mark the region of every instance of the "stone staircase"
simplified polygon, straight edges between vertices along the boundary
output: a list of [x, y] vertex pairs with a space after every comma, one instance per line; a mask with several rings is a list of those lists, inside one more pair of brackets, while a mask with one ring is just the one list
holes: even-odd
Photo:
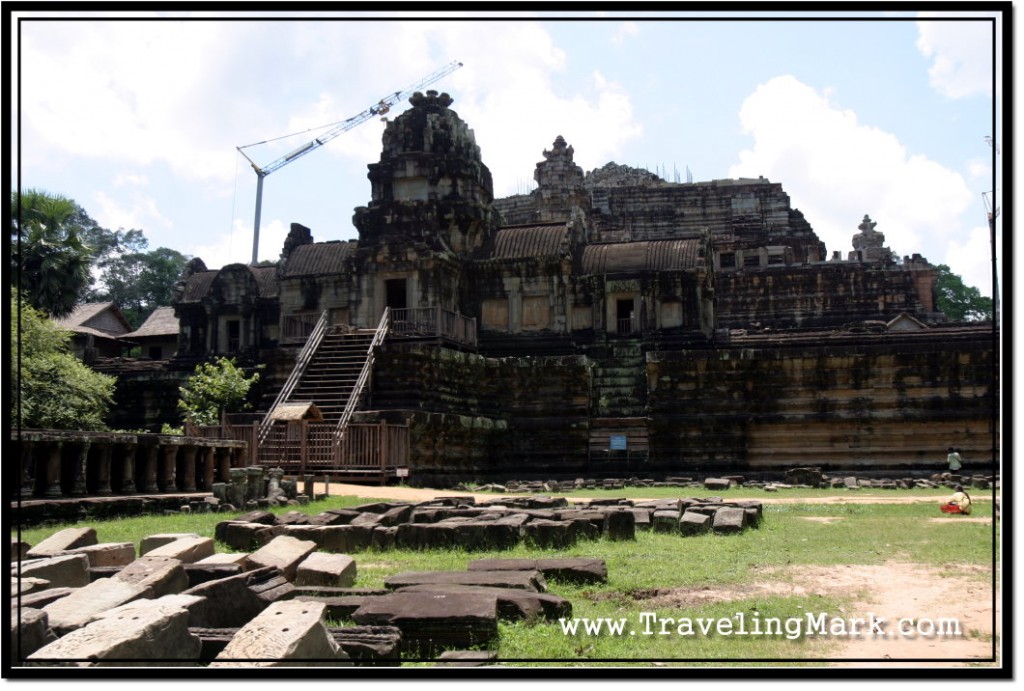
[[321, 343], [298, 384], [289, 397], [288, 401], [313, 401], [320, 410], [326, 422], [337, 425], [367, 359], [369, 347], [376, 333], [372, 330], [361, 330], [347, 333], [342, 332], [325, 334]]
[[647, 399], [646, 358], [640, 340], [630, 339], [614, 342], [610, 341], [602, 347], [594, 347], [588, 355], [596, 362], [593, 374], [592, 397], [592, 411], [596, 417], [634, 418], [646, 416]]

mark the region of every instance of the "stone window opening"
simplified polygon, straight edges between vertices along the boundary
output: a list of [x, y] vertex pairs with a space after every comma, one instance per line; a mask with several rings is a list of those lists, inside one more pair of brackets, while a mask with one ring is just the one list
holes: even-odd
[[744, 254], [744, 267], [759, 267], [761, 264], [761, 259], [760, 254], [756, 253]]
[[635, 301], [631, 298], [616, 300], [616, 311], [617, 325], [616, 332], [622, 334], [633, 333], [635, 330]]
[[719, 265], [721, 269], [736, 268], [736, 255], [732, 251], [727, 253], [721, 253], [719, 256]]
[[241, 325], [239, 320], [231, 320], [227, 322], [227, 333], [228, 337], [227, 342], [227, 348], [228, 352], [235, 352], [239, 350], [241, 345]]
[[388, 279], [385, 282], [386, 302], [386, 306], [393, 310], [408, 308], [407, 300], [406, 279], [402, 278]]

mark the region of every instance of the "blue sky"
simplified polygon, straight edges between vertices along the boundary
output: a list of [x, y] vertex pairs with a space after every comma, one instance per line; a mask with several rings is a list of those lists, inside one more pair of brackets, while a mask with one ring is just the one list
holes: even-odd
[[[15, 62], [15, 114], [22, 134], [11, 160], [15, 184], [70, 195], [106, 228], [142, 228], [151, 243], [203, 258], [210, 267], [251, 258], [256, 176], [235, 147], [344, 120], [456, 59], [465, 66], [430, 87], [452, 94], [454, 110], [472, 127], [500, 197], [532, 189], [534, 167], [559, 134], [574, 147], [576, 161], [586, 172], [612, 161], [684, 178], [687, 167], [696, 181], [761, 175], [781, 184], [830, 250], [847, 253], [862, 216], [869, 213], [897, 255], [921, 254], [933, 263], [945, 263], [988, 296], [991, 292], [991, 253], [983, 194], [999, 188], [993, 169], [1003, 163], [987, 142], [1001, 94], [993, 91], [992, 24], [967, 13], [937, 15], [858, 13], [855, 18], [832, 13], [767, 18], [735, 14], [615, 14], [460, 16], [297, 14], [121, 14], [116, 22], [98, 13], [20, 13], [20, 59]], [[351, 213], [371, 197], [366, 165], [379, 159], [383, 123], [374, 118], [265, 178], [259, 258], [276, 259], [290, 222], [307, 224], [317, 240], [356, 238]], [[264, 165], [311, 139], [319, 130], [245, 151]]]

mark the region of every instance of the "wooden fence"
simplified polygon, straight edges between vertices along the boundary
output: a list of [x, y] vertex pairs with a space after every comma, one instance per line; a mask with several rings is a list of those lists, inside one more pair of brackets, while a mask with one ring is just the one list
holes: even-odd
[[204, 438], [221, 438], [249, 441], [249, 464], [283, 468], [289, 474], [381, 475], [388, 476], [394, 475], [398, 468], [408, 468], [410, 437], [408, 425], [374, 424], [349, 424], [340, 445], [335, 440], [335, 426], [330, 423], [300, 421], [274, 422], [261, 445], [256, 443], [259, 432], [258, 423], [239, 425], [228, 424], [206, 427], [188, 426], [188, 435]]

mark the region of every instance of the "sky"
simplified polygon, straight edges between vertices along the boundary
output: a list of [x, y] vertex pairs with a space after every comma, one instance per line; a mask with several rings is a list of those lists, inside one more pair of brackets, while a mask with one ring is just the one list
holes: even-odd
[[[559, 134], [575, 149], [575, 162], [587, 172], [611, 161], [650, 170], [673, 182], [763, 176], [780, 184], [829, 249], [846, 255], [866, 213], [898, 257], [919, 253], [934, 264], [944, 263], [987, 296], [992, 294], [992, 252], [986, 205], [1001, 208], [1001, 66], [991, 13], [737, 13], [436, 13], [327, 13], [16, 13], [10, 40], [15, 138], [11, 151], [12, 184], [70, 196], [104, 228], [143, 229], [151, 248], [168, 247], [203, 259], [209, 268], [251, 260], [257, 176], [237, 147], [277, 139], [243, 150], [262, 167], [397, 91], [402, 91], [454, 60], [464, 65], [429, 87], [453, 96], [452, 107], [474, 132], [498, 198], [534, 189], [533, 170]], [[259, 260], [276, 260], [291, 222], [309, 226], [316, 240], [357, 239], [352, 212], [370, 201], [367, 165], [379, 160], [384, 123], [374, 117], [269, 175], [264, 180]], [[1001, 224], [997, 215], [997, 247], [1001, 248]]]

